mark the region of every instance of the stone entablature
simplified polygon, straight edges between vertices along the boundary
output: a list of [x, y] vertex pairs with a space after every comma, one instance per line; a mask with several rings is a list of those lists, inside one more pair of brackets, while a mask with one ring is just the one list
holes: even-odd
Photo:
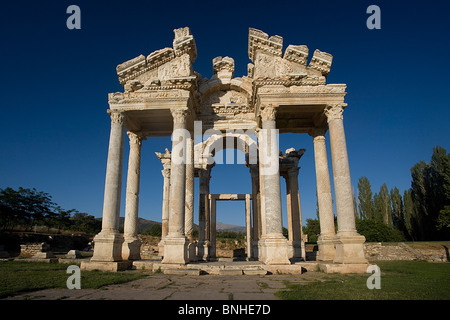
[[[257, 129], [260, 125], [260, 110], [262, 105], [272, 104], [279, 108], [277, 119], [277, 128], [282, 132], [301, 132], [306, 133], [314, 127], [327, 121], [323, 111], [328, 104], [342, 103], [346, 94], [346, 84], [326, 84], [326, 78], [331, 69], [332, 55], [316, 49], [308, 66], [307, 63], [309, 48], [305, 45], [289, 45], [283, 53], [283, 38], [279, 36], [270, 36], [257, 29], [249, 28], [248, 50], [250, 61], [247, 76], [233, 78], [235, 62], [231, 57], [215, 57], [212, 62], [213, 75], [210, 79], [203, 77], [193, 70], [192, 63], [196, 60], [197, 52], [194, 38], [188, 27], [174, 30], [175, 36], [172, 48], [164, 48], [153, 52], [146, 57], [141, 55], [117, 66], [117, 72], [120, 83], [124, 86], [124, 92], [110, 93], [108, 99], [111, 109], [135, 112], [129, 115], [133, 125], [132, 130], [144, 131], [149, 135], [169, 135], [170, 131], [159, 130], [153, 123], [139, 117], [141, 111], [151, 110], [154, 117], [158, 117], [161, 123], [170, 124], [170, 114], [162, 110], [183, 105], [193, 110], [193, 117], [202, 122], [204, 130], [215, 129], [224, 131], [231, 126], [237, 126], [241, 129]], [[303, 105], [302, 110], [294, 106]]]

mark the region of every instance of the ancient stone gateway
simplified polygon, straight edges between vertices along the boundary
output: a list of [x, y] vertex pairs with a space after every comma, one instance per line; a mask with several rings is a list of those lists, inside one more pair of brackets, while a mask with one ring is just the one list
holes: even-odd
[[[298, 188], [298, 162], [305, 150], [288, 149], [284, 154], [279, 152], [278, 133], [308, 134], [313, 138], [320, 226], [318, 261], [324, 262], [326, 272], [366, 272], [367, 263], [363, 251], [364, 237], [356, 233], [351, 182], [342, 114], [347, 105], [344, 101], [346, 84], [326, 84], [332, 61], [330, 54], [315, 49], [311, 61], [307, 64], [309, 49], [304, 45], [290, 45], [283, 51], [283, 37], [269, 36], [262, 31], [250, 28], [248, 42], [248, 75], [233, 79], [234, 61], [231, 57], [218, 57], [212, 60], [213, 75], [210, 79], [204, 78], [193, 70], [192, 64], [197, 56], [196, 43], [188, 27], [174, 30], [173, 46], [155, 51], [146, 57], [142, 55], [117, 66], [117, 75], [125, 91], [108, 94], [111, 126], [104, 197], [102, 230], [95, 238], [94, 255], [89, 263], [84, 263], [83, 268], [119, 269], [140, 258], [137, 231], [141, 142], [149, 136], [172, 136], [172, 146], [163, 153], [156, 153], [163, 165], [164, 184], [162, 217], [163, 235], [160, 245], [163, 265], [184, 265], [195, 260], [207, 260], [216, 246], [211, 244], [215, 230], [211, 226], [216, 196], [209, 193], [209, 181], [215, 151], [231, 146], [244, 152], [243, 162], [250, 169], [252, 184], [252, 212], [247, 214], [247, 224], [251, 221], [247, 247], [251, 256], [267, 265], [291, 264], [293, 258], [305, 258], [301, 238], [301, 218]], [[119, 225], [123, 153], [125, 129], [129, 138], [130, 148], [126, 186], [126, 200], [124, 234], [118, 232]], [[286, 179], [288, 211], [289, 240], [282, 235], [280, 175]], [[338, 230], [335, 234], [333, 208], [325, 136], [329, 129]], [[199, 238], [196, 242], [192, 236], [195, 176], [199, 182]], [[194, 143], [197, 136], [205, 137], [198, 143]]]

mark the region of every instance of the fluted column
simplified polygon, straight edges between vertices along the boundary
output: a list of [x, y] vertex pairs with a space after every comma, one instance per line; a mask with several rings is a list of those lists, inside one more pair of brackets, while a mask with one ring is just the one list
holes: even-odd
[[318, 260], [323, 261], [333, 260], [336, 254], [334, 243], [335, 232], [333, 206], [327, 156], [325, 138], [326, 128], [314, 128], [309, 134], [313, 137], [317, 191], [317, 196], [319, 213], [320, 233], [318, 240], [318, 245], [319, 249]]
[[145, 137], [133, 132], [127, 132], [129, 138], [130, 148], [127, 179], [126, 200], [125, 210], [124, 231], [124, 242], [122, 248], [122, 258], [125, 260], [140, 260], [140, 249], [141, 243], [137, 236], [138, 232], [138, 228], [137, 224], [138, 220], [139, 193], [140, 175], [141, 149], [142, 141]]
[[193, 234], [194, 218], [194, 132], [190, 131], [187, 138], [186, 147], [186, 177], [185, 184], [186, 182], [185, 207], [185, 234], [189, 241], [189, 261], [197, 261], [196, 250], [196, 246], [194, 242]]
[[199, 169], [199, 235], [197, 252], [198, 254], [198, 259], [203, 260], [207, 260], [209, 257], [209, 214], [210, 216], [209, 207], [209, 185], [210, 175], [209, 170], [205, 169]]
[[167, 235], [168, 233], [169, 216], [169, 212], [170, 180], [170, 163], [166, 163], [163, 170], [161, 170], [163, 177], [163, 192], [162, 215], [162, 234], [161, 236], [163, 240]]
[[301, 242], [301, 237], [302, 233], [301, 226], [301, 213], [299, 191], [298, 183], [298, 179], [299, 167], [294, 167], [289, 169], [287, 173], [288, 177], [287, 181], [290, 205], [290, 217], [288, 217], [289, 221], [289, 245], [291, 245], [293, 249], [293, 258], [305, 258], [305, 255], [302, 249]]
[[262, 236], [261, 242], [262, 258], [266, 264], [291, 264], [288, 259], [287, 240], [282, 234], [282, 222], [281, 199], [279, 164], [278, 132], [275, 121], [277, 108], [271, 105], [268, 105], [261, 109], [262, 129], [259, 136], [260, 150], [262, 153], [262, 164], [260, 167], [260, 173], [263, 178], [264, 198], [264, 212], [262, 213], [265, 217], [265, 232]]
[[123, 161], [124, 138], [125, 122], [125, 114], [114, 111], [109, 111], [111, 118], [111, 126], [108, 155], [105, 184], [102, 223], [102, 231], [94, 237], [95, 246], [94, 253], [91, 261], [103, 261], [107, 262], [116, 261], [121, 261], [122, 257], [121, 253], [122, 249], [123, 237], [118, 231], [119, 224]]
[[186, 163], [186, 141], [188, 134], [186, 127], [187, 108], [173, 108], [171, 111], [173, 118], [172, 151], [171, 156], [170, 192], [169, 201], [169, 232], [165, 239], [164, 256], [163, 263], [172, 263], [183, 264], [187, 263], [187, 249], [188, 241], [185, 235], [184, 229], [185, 209]]
[[168, 233], [169, 213], [169, 204], [170, 182], [170, 161], [163, 164], [164, 168], [165, 169], [161, 170], [163, 177], [163, 192], [162, 215], [162, 223], [161, 240], [158, 245], [158, 256], [164, 256], [164, 240]]
[[336, 252], [335, 263], [366, 263], [367, 261], [364, 256], [363, 245], [365, 238], [356, 232], [353, 199], [346, 142], [344, 130], [343, 119], [342, 113], [347, 104], [343, 103], [326, 106], [324, 111], [327, 118], [329, 128], [333, 173], [338, 228], [339, 229], [335, 238]]
[[253, 255], [252, 252], [252, 243], [251, 226], [252, 228], [251, 221], [251, 195], [246, 193], [245, 198], [245, 204], [246, 224], [246, 240], [247, 256], [247, 260], [250, 260]]
[[216, 199], [217, 201], [216, 195], [211, 195], [209, 196], [210, 206], [210, 247], [209, 252], [210, 258], [216, 258]]
[[253, 218], [252, 251], [252, 258], [258, 258], [258, 242], [261, 235], [260, 209], [259, 198], [259, 170], [258, 165], [254, 164], [255, 165], [250, 165], [250, 169], [252, 185], [252, 210]]

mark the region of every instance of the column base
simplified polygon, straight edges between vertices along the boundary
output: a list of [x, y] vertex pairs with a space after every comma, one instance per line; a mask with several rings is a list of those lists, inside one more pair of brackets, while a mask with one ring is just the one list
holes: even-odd
[[189, 262], [188, 255], [188, 248], [189, 242], [187, 238], [183, 236], [181, 237], [173, 237], [167, 236], [164, 240], [164, 257], [162, 261], [163, 264], [186, 264]]
[[258, 240], [254, 240], [252, 244], [253, 248], [252, 246], [252, 256], [253, 260], [258, 260], [259, 258], [259, 242]]
[[111, 262], [122, 261], [122, 246], [124, 239], [122, 235], [117, 232], [104, 232], [102, 231], [94, 237], [94, 254], [90, 261], [107, 262]]
[[197, 245], [197, 256], [198, 260], [205, 261], [207, 261], [209, 258], [210, 257], [209, 252], [209, 245], [210, 247], [209, 241], [199, 241]]
[[141, 241], [136, 237], [128, 237], [126, 235], [122, 246], [122, 259], [125, 260], [140, 260], [141, 258], [140, 253]]
[[334, 244], [335, 235], [319, 235], [318, 242], [317, 240], [318, 248], [318, 256], [317, 260], [320, 261], [332, 261], [335, 259], [336, 255], [335, 242]]
[[132, 261], [118, 261], [114, 262], [110, 261], [94, 261], [90, 260], [92, 261], [82, 261], [80, 267], [81, 270], [97, 270], [101, 271], [114, 272], [126, 270], [131, 268], [132, 266]]
[[159, 243], [158, 244], [158, 256], [159, 256], [163, 257], [164, 255], [164, 239], [161, 239]]
[[338, 232], [334, 240], [334, 242], [336, 249], [336, 255], [333, 261], [334, 263], [353, 264], [363, 264], [368, 262], [364, 254], [364, 247], [365, 237], [355, 232]]
[[259, 250], [260, 256], [260, 260], [266, 264], [273, 265], [281, 265], [290, 264], [288, 256], [288, 244], [287, 239], [280, 235], [268, 235], [260, 240]]
[[303, 257], [302, 255], [303, 251], [302, 245], [302, 241], [298, 240], [290, 241], [288, 239], [288, 258], [291, 259], [299, 259]]
[[190, 242], [188, 245], [188, 254], [189, 262], [194, 262], [198, 261], [197, 252], [197, 244], [194, 242]]

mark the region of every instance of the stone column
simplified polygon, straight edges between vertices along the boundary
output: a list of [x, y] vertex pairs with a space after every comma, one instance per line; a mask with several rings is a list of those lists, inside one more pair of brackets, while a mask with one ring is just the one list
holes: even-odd
[[169, 230], [164, 242], [164, 256], [163, 263], [187, 264], [188, 260], [187, 254], [188, 240], [185, 235], [184, 229], [185, 209], [186, 164], [186, 141], [187, 135], [186, 124], [187, 108], [173, 108], [171, 111], [174, 121], [173, 125], [170, 179], [169, 214]]
[[216, 258], [216, 196], [214, 195], [210, 195], [210, 251], [209, 253], [211, 258]]
[[263, 178], [264, 198], [264, 212], [262, 213], [265, 217], [265, 232], [262, 236], [260, 247], [262, 251], [263, 262], [267, 264], [290, 264], [288, 257], [287, 240], [282, 234], [282, 222], [281, 199], [279, 164], [278, 130], [276, 130], [276, 125], [275, 121], [276, 115], [276, 108], [270, 105], [263, 107], [261, 112], [262, 124], [262, 128], [260, 136], [260, 152], [262, 152], [262, 165], [260, 168], [260, 174]]
[[146, 138], [145, 137], [129, 131], [128, 133], [130, 145], [130, 149], [128, 165], [127, 183], [125, 212], [124, 229], [124, 242], [122, 248], [122, 258], [125, 260], [140, 260], [140, 249], [141, 243], [137, 236], [138, 232], [138, 228], [137, 224], [138, 220], [139, 193], [140, 173], [141, 151], [142, 140]]
[[245, 198], [245, 203], [246, 223], [246, 236], [247, 256], [247, 260], [250, 260], [253, 255], [252, 254], [252, 248], [251, 223], [251, 195], [246, 193]]
[[301, 237], [302, 233], [301, 226], [301, 213], [299, 193], [298, 182], [298, 177], [299, 167], [289, 168], [287, 173], [288, 177], [286, 184], [289, 186], [288, 189], [290, 205], [290, 217], [287, 218], [290, 219], [289, 238], [289, 243], [288, 244], [292, 246], [293, 250], [292, 258], [304, 258], [304, 253], [301, 246]]
[[260, 213], [259, 196], [259, 170], [258, 165], [250, 165], [250, 169], [252, 185], [252, 205], [253, 223], [252, 246], [252, 258], [258, 258], [258, 241], [260, 237], [261, 233]]
[[102, 261], [106, 262], [121, 261], [122, 259], [121, 253], [122, 249], [123, 237], [118, 231], [119, 224], [123, 161], [124, 138], [125, 122], [125, 117], [123, 113], [113, 111], [109, 111], [111, 118], [111, 126], [108, 155], [106, 174], [102, 222], [102, 229], [100, 233], [95, 236], [94, 241], [95, 245], [94, 249], [94, 253], [91, 261]]
[[210, 179], [209, 170], [203, 169], [199, 169], [199, 237], [197, 249], [198, 259], [203, 260], [207, 260], [209, 257], [209, 245], [210, 245], [207, 231], [209, 227], [209, 221], [207, 225], [207, 217], [209, 217], [209, 181]]
[[188, 252], [188, 257], [190, 262], [197, 261], [196, 250], [196, 245], [194, 241], [193, 235], [194, 203], [194, 132], [189, 130], [189, 135], [186, 141], [186, 177], [185, 214], [185, 234], [189, 241]]
[[164, 240], [168, 233], [169, 213], [169, 205], [170, 183], [170, 162], [166, 162], [163, 166], [165, 167], [161, 171], [164, 179], [163, 186], [163, 192], [162, 215], [162, 227], [161, 240], [158, 245], [158, 256], [164, 256]]
[[346, 143], [344, 130], [342, 113], [347, 104], [342, 103], [327, 106], [324, 111], [327, 118], [329, 129], [333, 172], [338, 230], [335, 238], [336, 254], [334, 262], [339, 263], [368, 263], [364, 256], [363, 245], [365, 238], [356, 232], [353, 199]]
[[309, 134], [313, 137], [316, 177], [318, 206], [319, 212], [320, 234], [318, 240], [318, 245], [319, 249], [318, 260], [323, 261], [329, 261], [334, 259], [336, 251], [334, 244], [335, 233], [334, 218], [332, 198], [326, 148], [325, 138], [326, 128], [314, 128]]

